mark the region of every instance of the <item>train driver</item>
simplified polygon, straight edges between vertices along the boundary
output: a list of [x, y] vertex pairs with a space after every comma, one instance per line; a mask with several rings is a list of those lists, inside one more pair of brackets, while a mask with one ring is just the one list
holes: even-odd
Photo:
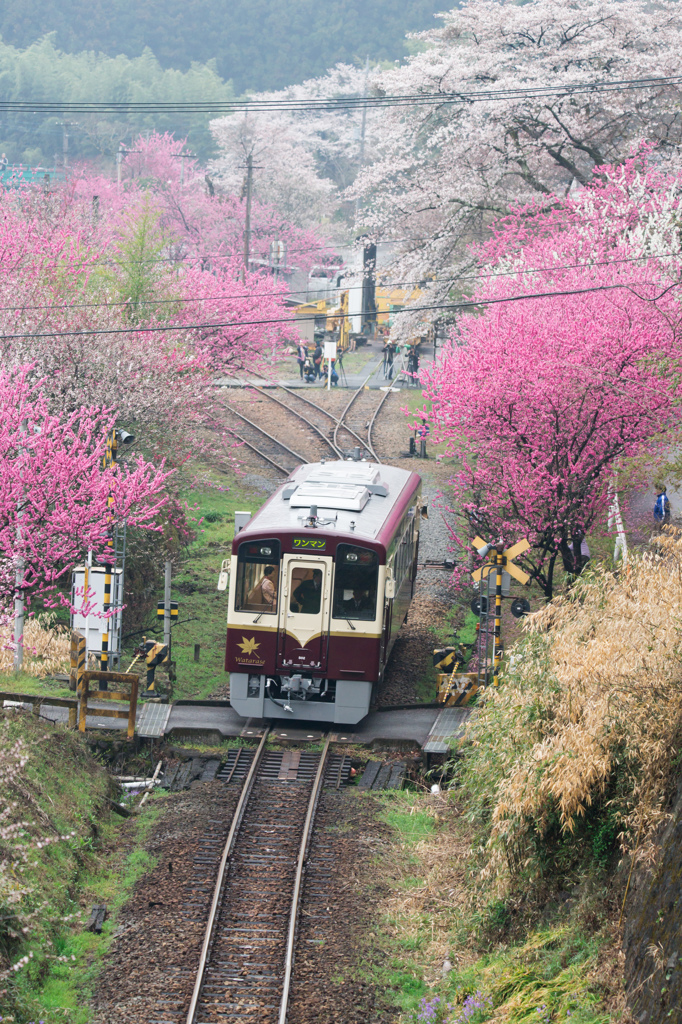
[[374, 618], [374, 607], [367, 591], [361, 589], [355, 588], [352, 593], [352, 597], [348, 600], [343, 602], [343, 607], [344, 611], [349, 617], [358, 618]]

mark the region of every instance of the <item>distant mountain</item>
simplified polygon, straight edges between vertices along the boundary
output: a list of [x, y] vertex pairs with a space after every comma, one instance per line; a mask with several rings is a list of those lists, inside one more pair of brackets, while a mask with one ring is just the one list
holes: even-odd
[[236, 91], [277, 89], [318, 75], [339, 61], [390, 60], [399, 58], [405, 54], [405, 32], [432, 27], [434, 11], [451, 5], [440, 5], [431, 0], [235, 0], [10, 0], [0, 6], [0, 34], [5, 42], [24, 48], [48, 32], [56, 32], [56, 46], [70, 53], [91, 49], [112, 56], [123, 54], [136, 58], [149, 46], [163, 67], [186, 69], [193, 63], [214, 60], [220, 76], [232, 80]]

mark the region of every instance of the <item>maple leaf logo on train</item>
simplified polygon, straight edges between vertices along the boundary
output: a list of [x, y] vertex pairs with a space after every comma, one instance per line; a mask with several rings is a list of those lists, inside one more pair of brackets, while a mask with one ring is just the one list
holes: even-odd
[[250, 638], [242, 637], [242, 643], [238, 644], [238, 645], [242, 650], [245, 655], [251, 654], [261, 645], [256, 642], [254, 637]]

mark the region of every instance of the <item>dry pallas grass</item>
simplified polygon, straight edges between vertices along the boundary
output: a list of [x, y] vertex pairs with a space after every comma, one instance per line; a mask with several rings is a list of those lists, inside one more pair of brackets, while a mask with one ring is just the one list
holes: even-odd
[[[22, 670], [28, 675], [40, 677], [56, 673], [65, 673], [69, 671], [70, 659], [70, 635], [65, 627], [55, 625], [53, 615], [47, 614], [26, 620], [24, 632], [24, 656]], [[0, 624], [0, 672], [11, 672], [13, 668], [14, 649], [13, 642], [13, 622]]]
[[512, 650], [508, 669], [498, 691], [487, 691], [468, 732], [473, 744], [467, 769], [468, 784], [488, 833], [484, 876], [503, 882], [525, 870], [533, 872], [534, 848], [530, 838], [541, 838], [558, 819], [563, 834], [572, 833], [593, 804], [603, 802], [604, 812], [617, 816], [623, 850], [638, 848], [640, 858], [651, 853], [650, 839], [665, 819], [673, 771], [680, 747], [682, 716], [682, 533], [672, 530], [657, 538], [656, 550], [636, 556], [620, 574], [598, 567], [579, 581], [568, 596], [560, 597], [528, 620], [525, 636]]

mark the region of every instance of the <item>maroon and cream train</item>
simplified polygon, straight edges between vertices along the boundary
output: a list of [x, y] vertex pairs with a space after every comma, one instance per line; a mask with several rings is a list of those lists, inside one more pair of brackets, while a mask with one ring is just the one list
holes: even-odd
[[232, 706], [244, 717], [292, 719], [343, 724], [357, 723], [368, 713], [373, 689], [380, 680], [398, 632], [406, 616], [413, 595], [421, 515], [421, 479], [417, 474], [393, 467], [351, 460], [300, 466], [235, 536], [229, 568], [230, 574], [226, 660]]

